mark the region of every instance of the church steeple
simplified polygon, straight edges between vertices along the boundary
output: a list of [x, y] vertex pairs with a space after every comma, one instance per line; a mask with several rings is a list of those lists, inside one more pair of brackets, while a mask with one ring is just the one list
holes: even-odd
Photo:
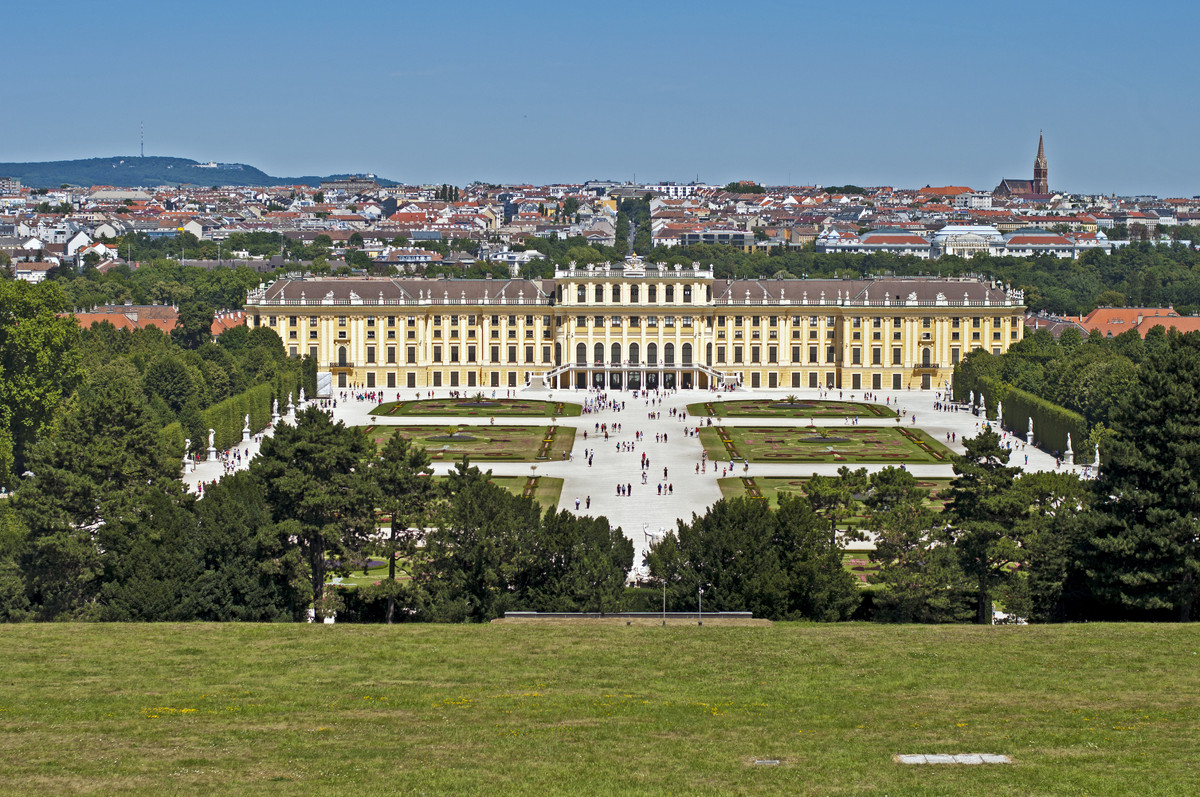
[[1041, 132], [1039, 132], [1039, 141], [1038, 150], [1033, 169], [1032, 191], [1036, 194], [1048, 194], [1048, 169], [1044, 149], [1043, 138]]

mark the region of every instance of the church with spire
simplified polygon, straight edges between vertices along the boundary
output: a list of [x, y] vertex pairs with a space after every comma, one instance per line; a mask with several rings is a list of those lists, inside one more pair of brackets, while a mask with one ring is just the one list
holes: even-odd
[[1048, 186], [1048, 168], [1044, 148], [1043, 137], [1040, 133], [1037, 153], [1034, 163], [1032, 180], [1007, 178], [1002, 180], [993, 192], [994, 195], [1022, 199], [1029, 201], [1046, 201], [1053, 198]]

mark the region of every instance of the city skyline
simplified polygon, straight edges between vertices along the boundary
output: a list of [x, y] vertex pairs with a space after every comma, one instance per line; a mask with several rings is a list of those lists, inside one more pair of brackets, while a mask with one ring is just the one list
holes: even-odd
[[[10, 52], [28, 78], [7, 82], [0, 92], [9, 108], [36, 108], [48, 98], [69, 109], [74, 124], [53, 124], [36, 114], [13, 114], [0, 161], [43, 161], [137, 153], [143, 123], [147, 154], [246, 163], [278, 176], [366, 172], [408, 183], [552, 183], [599, 179], [722, 183], [746, 178], [767, 184], [962, 185], [989, 191], [1004, 178], [1029, 175], [1039, 131], [1044, 131], [1053, 190], [1098, 194], [1189, 196], [1200, 193], [1200, 169], [1188, 157], [1197, 111], [1181, 102], [1169, 76], [1185, 74], [1187, 19], [1200, 17], [1193, 6], [1172, 2], [1155, 18], [1181, 22], [1168, 27], [1130, 16], [1113, 3], [1089, 4], [1086, 17], [1071, 7], [1012, 3], [1001, 20], [984, 9], [936, 4], [860, 4], [851, 9], [751, 1], [736, 8], [704, 3], [615, 4], [599, 15], [587, 7], [530, 3], [513, 8], [467, 3], [453, 7], [364, 5], [333, 18], [317, 4], [247, 6], [218, 1], [198, 17], [191, 8], [132, 3], [132, 12], [98, 20], [79, 2], [10, 10], [14, 30], [35, 30], [54, 22], [53, 47], [37, 36], [13, 37]], [[79, 76], [103, 74], [111, 64], [111, 79], [83, 84]]]

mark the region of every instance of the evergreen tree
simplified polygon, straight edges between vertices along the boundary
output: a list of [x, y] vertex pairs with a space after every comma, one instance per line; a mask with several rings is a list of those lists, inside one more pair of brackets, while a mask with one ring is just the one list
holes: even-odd
[[441, 622], [487, 621], [500, 616], [506, 611], [523, 608], [518, 588], [535, 555], [530, 541], [541, 523], [539, 511], [532, 499], [513, 496], [488, 480], [489, 474], [468, 465], [465, 458], [448, 477], [448, 501], [440, 521], [426, 536], [424, 555], [417, 566], [415, 574], [425, 592], [418, 600], [423, 604], [422, 613], [426, 618]]
[[611, 612], [619, 610], [624, 599], [626, 577], [633, 564], [634, 552], [633, 543], [603, 517], [577, 516], [565, 510], [557, 513], [549, 508], [541, 520], [530, 559], [530, 567], [521, 579], [522, 606], [534, 611], [576, 611]]
[[262, 484], [247, 472], [231, 474], [206, 490], [204, 500], [196, 502], [198, 572], [192, 593], [196, 619], [211, 621], [241, 621], [254, 622], [303, 619], [307, 607], [312, 600], [312, 583], [301, 549], [275, 534], [271, 513]]
[[[804, 497], [781, 494], [778, 507], [774, 514], [776, 530], [772, 545], [778, 553], [787, 584], [787, 618], [792, 619], [808, 619], [826, 622], [849, 619], [861, 601], [861, 594], [854, 577], [842, 564], [844, 550], [840, 541], [827, 535], [819, 518]], [[850, 474], [849, 478], [854, 481], [858, 475]]]
[[1098, 484], [1099, 514], [1092, 516], [1094, 553], [1089, 559], [1088, 571], [1097, 597], [1133, 617], [1173, 616], [1183, 622], [1191, 620], [1200, 589], [1200, 455], [1200, 332], [1170, 336], [1167, 346], [1157, 345], [1139, 369], [1137, 381], [1114, 412], [1113, 427], [1116, 435], [1109, 452], [1109, 461]]
[[815, 474], [805, 483], [805, 493], [812, 508], [826, 521], [831, 542], [835, 542], [838, 534], [838, 525], [854, 513], [859, 502], [858, 496], [865, 492], [868, 484], [866, 468], [860, 468], [852, 471], [846, 466], [840, 466], [836, 477]]
[[171, 332], [172, 339], [181, 346], [188, 349], [195, 349], [212, 339], [211, 330], [214, 318], [213, 306], [202, 300], [191, 300], [180, 304], [177, 325]]
[[1012, 566], [1020, 561], [1017, 521], [1022, 514], [1021, 498], [1014, 488], [1014, 481], [1020, 472], [1020, 468], [1008, 466], [1009, 452], [1001, 446], [999, 436], [989, 428], [975, 437], [964, 440], [965, 454], [953, 456], [953, 467], [956, 477], [951, 484], [946, 510], [949, 523], [948, 542], [953, 547], [961, 569], [975, 584], [977, 604], [977, 623], [990, 625], [992, 617], [992, 602], [995, 589], [1012, 579]]
[[327, 596], [324, 587], [328, 572], [349, 573], [352, 558], [360, 553], [374, 528], [375, 491], [366, 476], [373, 452], [371, 441], [359, 431], [334, 422], [326, 412], [315, 406], [297, 413], [296, 425], [280, 424], [273, 435], [265, 439], [259, 456], [249, 470], [261, 486], [272, 515], [276, 545], [285, 554], [298, 550], [308, 570], [315, 616], [319, 620], [336, 608], [335, 596]]
[[1034, 622], [1054, 622], [1102, 619], [1082, 563], [1090, 547], [1090, 529], [1085, 517], [1093, 495], [1091, 487], [1072, 473], [1033, 472], [1022, 474], [1015, 484], [1026, 512], [1019, 522], [1024, 562], [1017, 585], [1021, 587], [1006, 599], [1013, 612]]
[[53, 433], [40, 440], [30, 456], [31, 479], [17, 494], [17, 506], [31, 536], [23, 562], [32, 598], [42, 617], [92, 616], [105, 568], [104, 527], [118, 529], [137, 524], [152, 494], [161, 493], [176, 497], [180, 492], [178, 461], [166, 450], [159, 436], [159, 427], [148, 410], [137, 374], [127, 363], [98, 368]]
[[810, 619], [823, 621], [847, 619], [861, 600], [853, 578], [841, 565], [842, 550], [827, 532], [825, 520], [818, 516], [804, 498], [783, 495], [777, 511], [772, 511], [764, 500], [751, 498], [723, 499], [715, 503], [703, 517], [694, 515], [690, 523], [680, 521], [677, 530], [652, 546], [645, 559], [653, 577], [666, 580], [668, 604], [676, 610], [690, 610], [698, 604], [698, 589], [703, 588], [705, 605], [721, 611], [746, 611], [772, 619]]
[[787, 579], [778, 552], [772, 543], [777, 533], [776, 517], [765, 501], [742, 497], [717, 501], [703, 516], [693, 515], [690, 522], [679, 521], [677, 530], [652, 546], [646, 556], [647, 564], [654, 578], [667, 580], [668, 607], [675, 611], [695, 610], [698, 602], [698, 590], [702, 588], [708, 604], [714, 611], [749, 611], [760, 617], [781, 618], [787, 614]]
[[393, 623], [396, 601], [396, 557], [402, 554], [410, 559], [416, 551], [416, 535], [408, 533], [412, 527], [423, 528], [436, 490], [431, 478], [430, 457], [424, 448], [414, 445], [397, 431], [389, 439], [372, 465], [371, 476], [380, 491], [380, 508], [390, 519], [390, 531], [388, 587], [388, 599], [386, 622]]
[[968, 601], [973, 587], [964, 574], [953, 549], [945, 544], [937, 514], [927, 505], [928, 491], [918, 487], [916, 478], [901, 468], [888, 467], [871, 476], [869, 493], [864, 501], [867, 512], [867, 527], [875, 535], [875, 550], [871, 552], [871, 560], [881, 564], [880, 572], [872, 580], [882, 588], [875, 593], [875, 619], [880, 621], [933, 623], [962, 622], [974, 615]]

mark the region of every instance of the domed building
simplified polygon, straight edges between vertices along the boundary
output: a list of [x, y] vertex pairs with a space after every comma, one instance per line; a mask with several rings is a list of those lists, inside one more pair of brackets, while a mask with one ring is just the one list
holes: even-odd
[[955, 255], [969, 259], [978, 253], [989, 254], [997, 247], [1003, 247], [1003, 236], [997, 228], [986, 225], [947, 225], [936, 232], [932, 237], [930, 242], [932, 258], [938, 258], [944, 255]]

